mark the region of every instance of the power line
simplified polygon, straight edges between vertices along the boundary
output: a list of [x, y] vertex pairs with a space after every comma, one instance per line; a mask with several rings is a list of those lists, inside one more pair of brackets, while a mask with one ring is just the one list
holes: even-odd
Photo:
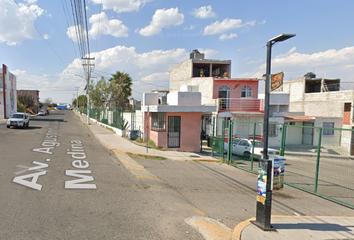
[[35, 30], [39, 33], [42, 38], [47, 44], [51, 49], [57, 56], [62, 62], [66, 67], [66, 64], [56, 51], [54, 49], [45, 38], [42, 33], [38, 30], [34, 23], [21, 8], [19, 4], [18, 4], [16, 0], [13, 0], [16, 4], [21, 12], [25, 15], [29, 22], [34, 26]]

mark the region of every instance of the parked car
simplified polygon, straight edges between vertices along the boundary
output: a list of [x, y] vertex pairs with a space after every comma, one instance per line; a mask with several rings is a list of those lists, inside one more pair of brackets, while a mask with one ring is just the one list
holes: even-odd
[[45, 111], [44, 110], [40, 110], [38, 113], [38, 115], [42, 116], [46, 115]]
[[48, 109], [44, 109], [46, 115], [49, 114], [49, 110]]
[[29, 126], [29, 118], [28, 114], [24, 113], [13, 113], [9, 119], [7, 121], [7, 128], [8, 128], [12, 127], [10, 126], [17, 127], [25, 128]]
[[[253, 141], [252, 139], [233, 139], [232, 142], [232, 153], [238, 155], [244, 156], [246, 159], [250, 159], [252, 152], [253, 145], [254, 145], [253, 156], [257, 159], [261, 159], [263, 156], [263, 146], [264, 148], [263, 142], [262, 142], [258, 140]], [[268, 149], [268, 155], [279, 155], [279, 151], [275, 149], [269, 148]], [[226, 141], [224, 144], [224, 151], [227, 152], [228, 148], [228, 144]]]

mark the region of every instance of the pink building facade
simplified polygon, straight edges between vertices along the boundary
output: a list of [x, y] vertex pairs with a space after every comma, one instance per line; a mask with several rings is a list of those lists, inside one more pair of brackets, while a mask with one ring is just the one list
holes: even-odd
[[201, 93], [183, 92], [178, 92], [174, 93], [170, 93], [171, 97], [168, 96], [167, 105], [162, 105], [158, 103], [158, 94], [150, 93], [145, 93], [143, 102], [144, 120], [144, 127], [145, 131], [144, 140], [152, 140], [159, 147], [171, 150], [182, 151], [196, 152], [200, 151], [202, 114], [207, 112], [210, 113], [216, 110], [216, 106], [204, 106], [200, 105], [201, 97]]

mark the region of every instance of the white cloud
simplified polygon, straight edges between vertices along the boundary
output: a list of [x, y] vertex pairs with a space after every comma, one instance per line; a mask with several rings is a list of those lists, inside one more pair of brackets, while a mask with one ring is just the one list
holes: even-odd
[[[133, 80], [133, 97], [142, 100], [142, 93], [149, 92], [153, 89], [169, 89], [169, 71], [171, 67], [188, 60], [189, 54], [185, 49], [155, 50], [143, 53], [137, 53], [135, 47], [117, 46], [103, 51], [91, 53], [91, 56], [96, 58], [93, 62], [95, 65], [95, 69], [92, 75], [100, 78], [101, 74], [108, 80], [115, 71], [123, 71], [129, 73]], [[54, 101], [63, 102], [70, 102], [76, 92], [75, 87], [80, 87], [79, 94], [83, 94], [82, 91], [86, 84], [85, 80], [73, 74], [84, 76], [82, 68], [81, 60], [76, 59], [60, 74], [60, 79], [50, 85], [58, 90], [53, 92], [49, 95], [45, 95], [50, 92], [45, 91], [39, 94], [42, 100], [50, 96]], [[42, 90], [40, 83], [36, 83], [38, 90]], [[61, 90], [66, 88], [66, 92]]]
[[[325, 51], [309, 54], [296, 52], [296, 48], [290, 49], [287, 53], [278, 55], [273, 58], [271, 63], [272, 65], [272, 73], [284, 71], [285, 75], [285, 79], [293, 79], [301, 77], [308, 72], [313, 71], [318, 77], [337, 78], [341, 78], [342, 82], [354, 81], [354, 74], [351, 68], [346, 67], [350, 64], [354, 62], [354, 46], [340, 49], [341, 50], [330, 49]], [[262, 64], [252, 72], [242, 73], [240, 77], [256, 77], [261, 78], [265, 71], [265, 64]]]
[[16, 4], [12, 1], [0, 1], [0, 42], [5, 42], [9, 45], [15, 45], [20, 43], [26, 39], [38, 39], [41, 37], [36, 30], [33, 25], [38, 17], [43, 16], [44, 10], [37, 5], [35, 5], [36, 1], [32, 0], [28, 0], [26, 4], [22, 3]]
[[188, 27], [183, 28], [186, 30], [193, 30], [198, 26], [196, 25], [191, 25]]
[[213, 49], [208, 49], [198, 48], [198, 50], [200, 53], [204, 53], [205, 57], [205, 59], [210, 59], [215, 55], [219, 53], [219, 52]]
[[[77, 26], [70, 26], [67, 31], [66, 33], [69, 38], [73, 41], [76, 42], [80, 42], [78, 41], [77, 30]], [[84, 27], [80, 26], [81, 30], [81, 32], [83, 32], [86, 37], [86, 31], [82, 28]]]
[[205, 27], [204, 30], [203, 35], [212, 35], [221, 34], [229, 31], [247, 26], [254, 26], [255, 22], [254, 21], [243, 24], [241, 19], [232, 19], [226, 18], [221, 22], [217, 21]]
[[217, 14], [216, 13], [212, 11], [212, 7], [209, 5], [207, 6], [203, 6], [197, 9], [194, 9], [194, 11], [192, 13], [195, 17], [204, 19], [211, 18], [216, 18], [217, 16]]
[[178, 12], [178, 8], [172, 8], [168, 9], [157, 9], [155, 13], [152, 18], [152, 20], [149, 25], [139, 31], [140, 34], [144, 36], [150, 36], [155, 35], [161, 33], [161, 32], [163, 28], [167, 28], [174, 25], [174, 26], [181, 25], [184, 21], [184, 14]]
[[100, 34], [111, 35], [115, 37], [128, 37], [128, 33], [127, 33], [129, 30], [120, 20], [116, 19], [108, 19], [108, 16], [103, 12], [99, 13], [101, 14], [95, 14], [90, 17], [89, 22], [90, 22], [92, 26], [90, 30], [89, 31], [89, 36], [95, 39], [98, 34]]
[[50, 37], [51, 36], [47, 34], [43, 34], [43, 38], [46, 40], [48, 40]]
[[238, 36], [236, 33], [230, 33], [232, 34], [227, 35], [229, 34], [223, 34], [218, 38], [222, 41], [229, 40], [234, 38]]
[[143, 6], [147, 3], [151, 1], [152, 0], [93, 0], [91, 1], [95, 4], [102, 4], [103, 9], [112, 9], [116, 12], [119, 13], [124, 12], [128, 12], [137, 11]]

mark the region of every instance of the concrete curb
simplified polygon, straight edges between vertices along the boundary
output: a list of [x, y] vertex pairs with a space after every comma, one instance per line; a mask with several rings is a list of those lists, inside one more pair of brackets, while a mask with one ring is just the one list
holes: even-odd
[[230, 240], [232, 235], [232, 233], [231, 229], [216, 220], [210, 218], [198, 216], [192, 216], [194, 217], [186, 218], [184, 221], [194, 228], [200, 233], [201, 233], [206, 240]]

